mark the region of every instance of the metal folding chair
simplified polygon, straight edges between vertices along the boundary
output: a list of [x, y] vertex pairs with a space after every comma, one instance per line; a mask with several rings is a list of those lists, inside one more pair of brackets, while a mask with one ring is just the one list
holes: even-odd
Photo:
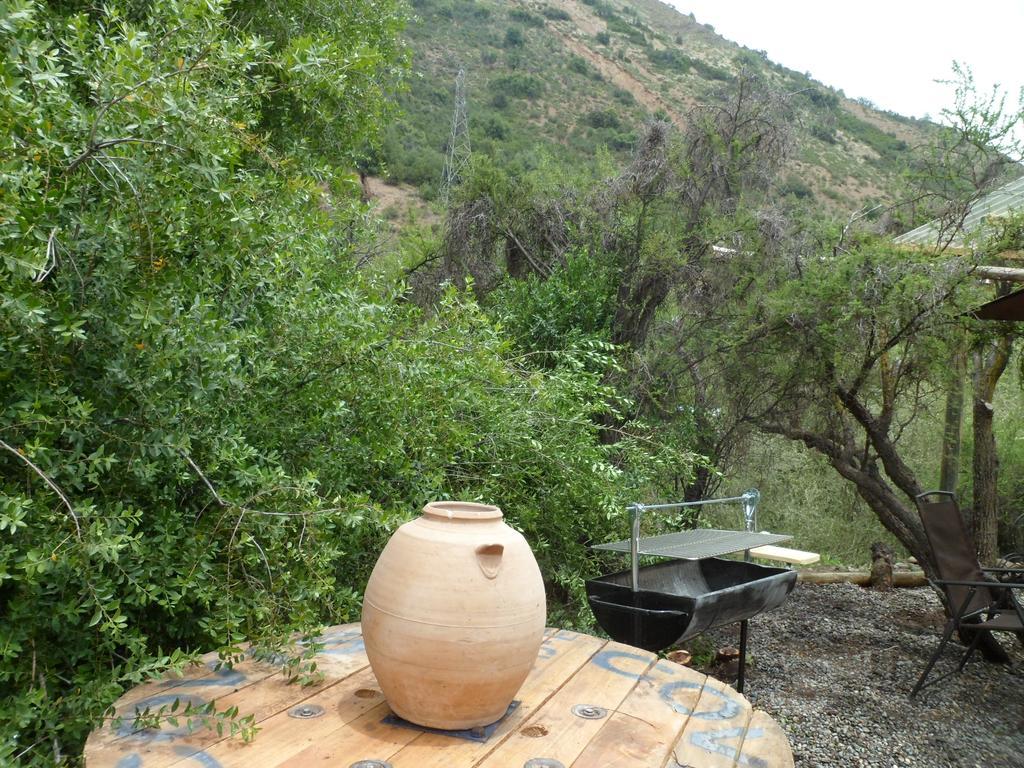
[[[1004, 568], [984, 568], [980, 566], [972, 537], [965, 526], [954, 494], [944, 491], [932, 491], [918, 495], [916, 500], [920, 516], [933, 554], [937, 575], [931, 582], [946, 595], [950, 617], [945, 626], [941, 641], [911, 693], [911, 699], [921, 690], [963, 670], [976, 649], [984, 631], [1002, 631], [1015, 633], [1024, 639], [1024, 611], [1014, 595], [1014, 591], [1024, 589], [1024, 569]], [[956, 668], [944, 675], [926, 683], [928, 677], [955, 631], [963, 638], [972, 637]], [[997, 581], [987, 575], [997, 573], [1015, 575], [1012, 582]]]

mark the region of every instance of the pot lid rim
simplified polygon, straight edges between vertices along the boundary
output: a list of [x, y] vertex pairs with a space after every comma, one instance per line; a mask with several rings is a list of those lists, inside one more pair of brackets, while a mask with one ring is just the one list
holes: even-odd
[[503, 518], [502, 510], [497, 506], [473, 502], [451, 501], [434, 501], [424, 505], [423, 514], [434, 518], [449, 520], [453, 519], [462, 520], [499, 520]]

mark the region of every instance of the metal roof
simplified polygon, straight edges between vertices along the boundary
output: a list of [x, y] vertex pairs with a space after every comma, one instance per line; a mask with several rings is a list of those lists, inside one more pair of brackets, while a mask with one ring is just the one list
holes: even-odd
[[[987, 218], [1001, 216], [1012, 212], [1024, 210], [1024, 175], [981, 198], [974, 203], [963, 223], [961, 230], [950, 244], [956, 246], [963, 246], [963, 233], [972, 233], [983, 227]], [[936, 246], [939, 232], [938, 219], [894, 238], [895, 244], [926, 246]]]
[[969, 313], [973, 317], [983, 320], [1024, 321], [1024, 290], [1019, 290], [985, 304]]

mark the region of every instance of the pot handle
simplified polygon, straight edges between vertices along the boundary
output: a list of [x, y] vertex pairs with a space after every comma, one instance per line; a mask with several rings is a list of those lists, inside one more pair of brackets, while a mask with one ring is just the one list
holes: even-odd
[[477, 558], [478, 565], [483, 573], [488, 579], [492, 579], [496, 578], [500, 569], [504, 546], [498, 543], [479, 545], [475, 551]]

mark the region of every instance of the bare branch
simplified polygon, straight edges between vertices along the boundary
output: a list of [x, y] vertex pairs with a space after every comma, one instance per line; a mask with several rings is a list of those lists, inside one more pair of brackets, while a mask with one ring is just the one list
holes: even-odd
[[67, 497], [57, 485], [34, 463], [25, 455], [21, 452], [2, 440], [0, 440], [0, 446], [16, 457], [32, 469], [59, 497], [68, 511], [72, 519], [75, 526], [78, 540], [82, 540], [81, 529], [78, 517], [73, 507]]
[[183, 152], [187, 151], [182, 147], [168, 142], [132, 137], [123, 137], [115, 139], [110, 139], [95, 143], [90, 143], [85, 150], [72, 161], [64, 170], [64, 175], [71, 175], [80, 166], [103, 149], [127, 143], [147, 144], [168, 147]]

